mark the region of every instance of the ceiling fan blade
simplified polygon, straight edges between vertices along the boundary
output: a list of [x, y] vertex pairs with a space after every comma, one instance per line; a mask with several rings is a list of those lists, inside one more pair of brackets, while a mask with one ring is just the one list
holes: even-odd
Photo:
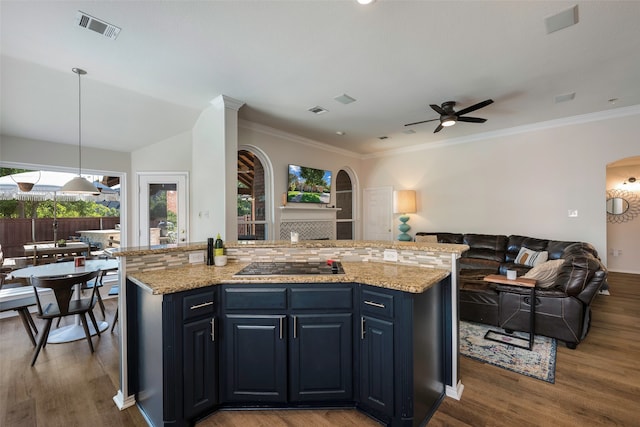
[[474, 111], [489, 105], [494, 102], [491, 98], [486, 100], [456, 112], [456, 115], [460, 116]]
[[464, 122], [478, 123], [482, 123], [486, 122], [487, 119], [475, 117], [458, 117], [457, 121]]
[[434, 131], [434, 133], [436, 133], [442, 130], [443, 128], [442, 124], [439, 124], [437, 128]]
[[430, 104], [430, 107], [439, 114], [442, 115], [446, 115], [447, 113], [439, 106], [434, 104]]
[[433, 119], [422, 121], [406, 124], [403, 126], [410, 126], [423, 123], [439, 120], [439, 118], [435, 119]]

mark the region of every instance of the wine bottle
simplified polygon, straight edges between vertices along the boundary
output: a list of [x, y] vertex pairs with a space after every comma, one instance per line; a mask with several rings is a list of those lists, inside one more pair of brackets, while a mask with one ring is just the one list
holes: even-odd
[[225, 254], [224, 253], [224, 246], [223, 241], [221, 238], [220, 234], [218, 233], [215, 241], [214, 250], [214, 255], [216, 256]]
[[207, 245], [207, 257], [206, 264], [209, 265], [214, 265], [214, 239], [212, 238], [208, 238]]

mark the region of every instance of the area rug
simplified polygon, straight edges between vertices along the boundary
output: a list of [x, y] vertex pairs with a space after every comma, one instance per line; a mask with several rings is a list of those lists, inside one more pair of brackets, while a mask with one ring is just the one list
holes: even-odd
[[[532, 351], [485, 339], [485, 335], [488, 330], [502, 331], [497, 327], [464, 321], [460, 321], [459, 333], [460, 337], [460, 353], [464, 356], [534, 378], [551, 383], [555, 383], [555, 373], [557, 342], [552, 338], [535, 335], [534, 343]], [[514, 332], [515, 336], [528, 337], [527, 333]]]

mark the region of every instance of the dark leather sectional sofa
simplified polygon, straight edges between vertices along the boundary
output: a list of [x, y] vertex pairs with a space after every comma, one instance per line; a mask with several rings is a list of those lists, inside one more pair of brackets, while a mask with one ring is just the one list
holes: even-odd
[[535, 323], [535, 333], [563, 340], [569, 348], [575, 348], [586, 336], [590, 326], [591, 312], [590, 305], [600, 289], [606, 284], [607, 270], [601, 262], [594, 247], [590, 243], [548, 240], [516, 235], [465, 234], [442, 232], [435, 233], [419, 232], [415, 236], [436, 235], [439, 243], [467, 244], [470, 248], [460, 259], [459, 299], [460, 319], [497, 326], [509, 331], [529, 331], [530, 291], [525, 288], [487, 283], [482, 279], [489, 274], [505, 274], [508, 269], [516, 270], [519, 276], [524, 275], [532, 267], [514, 263], [522, 247], [537, 251], [547, 251], [549, 260], [565, 259], [552, 286], [536, 290]]

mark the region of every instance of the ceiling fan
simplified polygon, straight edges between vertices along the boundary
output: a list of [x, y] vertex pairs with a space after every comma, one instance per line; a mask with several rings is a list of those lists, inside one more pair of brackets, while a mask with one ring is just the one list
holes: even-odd
[[485, 123], [487, 119], [475, 117], [464, 117], [463, 115], [477, 110], [493, 103], [493, 99], [488, 99], [486, 100], [463, 109], [457, 112], [453, 109], [456, 103], [455, 101], [449, 101], [445, 102], [440, 106], [433, 104], [429, 106], [441, 116], [439, 118], [427, 120], [406, 124], [403, 126], [409, 126], [438, 120], [441, 122], [434, 131], [435, 134], [445, 127], [453, 126], [458, 121], [462, 122], [481, 123]]

